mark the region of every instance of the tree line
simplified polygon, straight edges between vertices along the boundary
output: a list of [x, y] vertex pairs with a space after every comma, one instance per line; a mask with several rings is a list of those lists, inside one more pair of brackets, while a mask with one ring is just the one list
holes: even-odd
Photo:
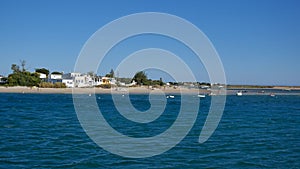
[[13, 72], [12, 74], [9, 74], [8, 79], [8, 85], [11, 86], [38, 86], [41, 81], [40, 77], [39, 79], [39, 74], [36, 72], [32, 73], [26, 70], [25, 67], [25, 61], [21, 61], [21, 67], [15, 64], [12, 64], [11, 68]]
[[[46, 78], [47, 78], [50, 72], [49, 70], [45, 68], [41, 68], [35, 69], [35, 72], [31, 72], [27, 71], [25, 65], [27, 64], [26, 63], [23, 59], [21, 62], [20, 66], [16, 64], [12, 64], [11, 67], [12, 73], [8, 75], [7, 82], [7, 84], [5, 85], [12, 86], [26, 86], [31, 87], [36, 86], [40, 87], [53, 88], [64, 88], [66, 87], [64, 83], [58, 82], [54, 84], [40, 80], [40, 73], [46, 74]], [[62, 74], [59, 72], [51, 72], [54, 74]]]
[[134, 76], [132, 80], [134, 80], [137, 84], [138, 85], [144, 85], [148, 86], [150, 85], [154, 86], [156, 85], [163, 86], [165, 84], [162, 80], [162, 78], [158, 79], [160, 80], [156, 80], [148, 79], [148, 78], [145, 72], [144, 71], [140, 71], [138, 72], [134, 75]]
[[[65, 87], [65, 85], [61, 84], [54, 84], [47, 82], [44, 81], [40, 79], [40, 73], [41, 73], [45, 74], [47, 79], [50, 72], [49, 70], [45, 68], [41, 68], [35, 69], [35, 72], [29, 72], [26, 68], [26, 62], [22, 59], [20, 66], [16, 64], [12, 64], [11, 67], [12, 73], [8, 75], [7, 81], [7, 85], [10, 86], [27, 86], [31, 87], [35, 86], [42, 87], [51, 87], [49, 88], [55, 87], [59, 88], [61, 87]], [[155, 80], [149, 79], [144, 71], [140, 71], [135, 74], [133, 78], [119, 78], [116, 80], [130, 82], [136, 81], [137, 85], [156, 86], [161, 86], [165, 85], [161, 77], [159, 80]], [[109, 73], [105, 75], [106, 77], [115, 78], [115, 74], [113, 68]], [[63, 74], [59, 72], [54, 71], [56, 72], [52, 72], [52, 74]]]

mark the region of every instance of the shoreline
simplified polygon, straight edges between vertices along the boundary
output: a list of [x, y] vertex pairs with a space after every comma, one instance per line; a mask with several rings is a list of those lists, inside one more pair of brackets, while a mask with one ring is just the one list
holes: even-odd
[[[14, 87], [0, 87], [0, 93], [19, 93], [23, 94], [27, 93], [34, 94], [73, 94], [71, 93], [78, 94], [88, 94], [92, 93], [99, 94], [108, 94], [112, 93], [117, 94], [123, 94], [127, 93], [138, 94], [143, 94], [154, 93], [158, 94], [162, 93], [175, 94], [185, 93], [189, 94], [200, 93], [200, 91], [196, 89], [187, 89], [183, 88], [179, 89], [179, 88], [175, 89], [171, 88], [161, 89], [155, 89], [153, 90], [146, 87], [142, 87], [122, 88], [113, 88], [109, 89], [99, 88], [49, 88], [27, 87], [18, 86]], [[207, 90], [201, 92], [208, 94]]]
[[[28, 87], [17, 86], [13, 87], [0, 87], [0, 93], [4, 93], [37, 94], [93, 94], [91, 93], [100, 94], [128, 94], [126, 93], [135, 94], [150, 94], [148, 93], [157, 94], [181, 94], [179, 93], [188, 94], [203, 94], [208, 95], [210, 92], [210, 90], [202, 89], [175, 88], [168, 87], [159, 89], [150, 89], [146, 87], [117, 88], [108, 89], [98, 88], [48, 88]], [[237, 91], [244, 91], [242, 95], [268, 95], [272, 94], [281, 95], [300, 95], [300, 88], [284, 87], [275, 87], [271, 88], [231, 88], [227, 89], [227, 95], [235, 95]]]

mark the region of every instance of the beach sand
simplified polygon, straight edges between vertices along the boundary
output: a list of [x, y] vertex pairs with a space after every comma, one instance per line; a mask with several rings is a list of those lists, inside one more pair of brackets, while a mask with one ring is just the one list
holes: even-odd
[[[199, 89], [177, 88], [168, 87], [159, 89], [149, 89], [148, 87], [144, 87], [116, 88], [109, 89], [97, 88], [45, 88], [29, 87], [18, 86], [14, 87], [0, 87], [0, 93], [29, 93], [44, 94], [42, 93], [49, 94], [70, 94], [74, 93], [79, 94], [94, 94], [92, 93], [101, 94], [107, 94], [111, 93], [118, 94], [124, 94], [128, 93], [137, 94], [147, 94], [151, 93], [160, 94], [181, 94], [179, 93], [188, 94], [209, 94], [211, 91], [204, 89]], [[253, 88], [250, 89], [244, 88], [242, 89], [233, 89], [227, 90], [227, 95], [235, 95], [237, 91], [242, 90], [248, 92], [244, 92], [243, 95], [271, 95], [271, 90], [270, 92], [265, 89], [257, 89], [257, 91], [253, 92]], [[270, 90], [274, 89], [277, 90], [283, 90], [279, 93], [274, 93], [277, 95], [285, 95], [289, 94], [294, 95], [300, 95], [300, 88], [282, 87], [275, 87], [269, 89]], [[256, 92], [261, 90], [261, 91], [265, 90], [266, 92]]]
[[[95, 93], [99, 94], [104, 93], [102, 94], [109, 93], [120, 93], [120, 94], [129, 92], [130, 93], [142, 94], [153, 93], [158, 93], [156, 94], [163, 93], [170, 93], [177, 94], [181, 92], [184, 93], [199, 93], [199, 90], [195, 89], [190, 89], [180, 88], [182, 89], [176, 88], [177, 89], [171, 88], [151, 89], [150, 89], [146, 87], [141, 87], [121, 88], [114, 88], [110, 89], [96, 88], [43, 88], [31, 87], [33, 88], [27, 87], [18, 86], [14, 87], [0, 87], [0, 93], [46, 93], [51, 94], [49, 93], [58, 94], [62, 94], [83, 93]], [[208, 90], [203, 90], [202, 93], [207, 94], [208, 94]]]

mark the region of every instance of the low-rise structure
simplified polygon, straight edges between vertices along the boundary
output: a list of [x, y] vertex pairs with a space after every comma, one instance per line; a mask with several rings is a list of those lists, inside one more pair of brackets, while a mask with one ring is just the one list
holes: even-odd
[[108, 84], [115, 85], [116, 83], [116, 82], [115, 78], [106, 77], [102, 77], [102, 84]]
[[3, 76], [0, 75], [0, 84], [4, 84], [7, 83], [7, 78]]
[[50, 74], [48, 77], [48, 82], [53, 83], [62, 82], [62, 75], [60, 74]]
[[38, 71], [39, 77], [40, 78], [42, 82], [46, 82], [47, 80], [47, 75], [43, 73], [39, 73]]
[[74, 87], [92, 87], [94, 84], [93, 78], [91, 76], [87, 75], [83, 75], [75, 77], [74, 78]]
[[67, 88], [73, 88], [74, 86], [74, 80], [72, 79], [62, 79], [62, 83], [64, 83], [65, 84]]
[[63, 83], [67, 86], [65, 87], [71, 88], [75, 87], [75, 79], [76, 77], [80, 77], [81, 75], [81, 73], [77, 73], [73, 72], [71, 73], [67, 73], [62, 75], [62, 83]]
[[70, 88], [75, 87], [90, 87], [97, 86], [105, 84], [108, 84], [115, 85], [117, 82], [115, 78], [106, 77], [96, 76], [97, 75], [92, 76], [88, 74], [84, 74], [72, 72], [73, 73], [67, 73], [62, 75], [52, 74], [50, 76], [49, 81], [54, 82], [61, 82], [65, 84], [66, 86]]
[[65, 79], [73, 79], [73, 78], [81, 76], [81, 73], [71, 72], [73, 73], [67, 73], [62, 75], [62, 78]]
[[42, 79], [46, 79], [47, 77], [47, 75], [43, 73], [37, 73], [39, 74], [39, 78]]

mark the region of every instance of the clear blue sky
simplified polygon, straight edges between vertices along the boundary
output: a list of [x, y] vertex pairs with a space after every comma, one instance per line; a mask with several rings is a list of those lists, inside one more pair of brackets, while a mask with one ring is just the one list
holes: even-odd
[[[126, 15], [139, 12], [163, 12], [179, 16], [193, 23], [204, 32], [213, 43], [219, 54], [224, 66], [228, 84], [289, 85], [300, 85], [300, 1], [294, 0], [230, 0], [186, 1], [162, 0], [147, 1], [143, 0], [117, 1], [110, 0], [104, 1], [90, 1], [62, 0], [37, 1], [28, 0], [24, 1], [6, 0], [0, 0], [0, 74], [7, 75], [11, 72], [10, 67], [12, 63], [17, 63], [21, 60], [26, 60], [28, 69], [32, 71], [36, 68], [45, 67], [53, 71], [60, 71], [69, 72], [73, 70], [76, 59], [83, 45], [93, 33], [106, 24], [113, 20]], [[107, 72], [114, 66], [108, 64], [107, 68], [100, 68], [99, 73]], [[108, 59], [113, 63], [115, 58], [113, 56]], [[199, 82], [207, 79], [199, 77]]]

